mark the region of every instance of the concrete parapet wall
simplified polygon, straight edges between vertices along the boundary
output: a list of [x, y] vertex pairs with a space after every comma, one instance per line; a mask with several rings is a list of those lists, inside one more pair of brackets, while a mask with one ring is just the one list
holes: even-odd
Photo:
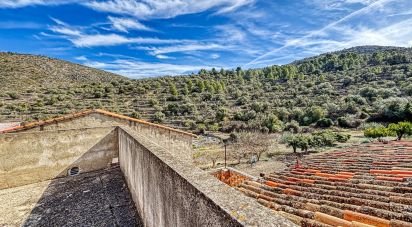
[[67, 121], [61, 121], [27, 130], [28, 131], [41, 131], [39, 130], [48, 131], [70, 129], [90, 128], [99, 127], [122, 126], [127, 126], [135, 131], [144, 135], [144, 136], [152, 138], [152, 140], [160, 146], [167, 148], [170, 152], [183, 157], [191, 157], [192, 153], [192, 136], [164, 128], [132, 121], [125, 119], [116, 118], [99, 113], [91, 113], [91, 114], [77, 118], [71, 119]]
[[117, 128], [113, 127], [104, 127], [102, 128], [61, 130], [36, 132], [27, 132], [4, 134], [0, 134], [0, 189], [14, 187], [28, 184], [35, 183], [60, 177], [67, 176], [68, 169], [75, 166], [80, 168], [81, 173], [105, 168], [112, 162], [113, 158], [118, 157], [118, 151]]
[[131, 194], [145, 226], [149, 227], [166, 226], [174, 226], [178, 227], [191, 226], [294, 226], [291, 222], [259, 204], [216, 179], [212, 176], [189, 163], [180, 161], [167, 152], [168, 147], [162, 147], [131, 129], [122, 127], [118, 129], [119, 137], [119, 160], [121, 169], [126, 179]]

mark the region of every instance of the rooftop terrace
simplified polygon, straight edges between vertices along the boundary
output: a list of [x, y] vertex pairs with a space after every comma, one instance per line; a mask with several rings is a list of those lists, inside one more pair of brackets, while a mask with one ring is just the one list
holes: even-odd
[[0, 226], [146, 226], [150, 227], [169, 226], [295, 226], [292, 222], [261, 205], [251, 198], [246, 197], [238, 191], [217, 180], [208, 173], [197, 168], [189, 161], [192, 153], [192, 139], [195, 135], [160, 125], [150, 123], [101, 110], [94, 110], [76, 113], [44, 121], [25, 123], [19, 126], [0, 131]]
[[86, 173], [71, 177], [59, 178], [52, 180], [8, 189], [0, 190], [0, 226], [100, 226], [143, 226], [141, 222], [119, 167], [113, 167], [113, 168]]

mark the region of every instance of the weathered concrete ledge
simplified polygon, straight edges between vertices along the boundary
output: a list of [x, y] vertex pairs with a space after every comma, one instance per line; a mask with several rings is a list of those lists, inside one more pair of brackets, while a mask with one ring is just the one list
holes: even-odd
[[246, 197], [239, 192], [216, 179], [208, 173], [199, 169], [192, 164], [179, 160], [164, 148], [156, 144], [144, 136], [127, 127], [120, 127], [118, 131], [119, 135], [119, 161], [138, 211], [141, 215], [145, 226], [263, 226], [280, 226], [285, 227], [297, 226], [274, 211], [259, 204], [254, 200]]
[[180, 156], [182, 158], [189, 157], [193, 154], [192, 145], [192, 140], [195, 135], [167, 127], [155, 124], [146, 122], [136, 119], [111, 113], [106, 111], [98, 110], [94, 111], [87, 111], [57, 118], [42, 122], [29, 123], [24, 126], [20, 126], [16, 129], [10, 129], [0, 133], [21, 132], [57, 131], [60, 130], [76, 129], [95, 128], [108, 127], [127, 126], [139, 133], [151, 138], [154, 141], [161, 146], [166, 148], [171, 152], [178, 151], [174, 153]]

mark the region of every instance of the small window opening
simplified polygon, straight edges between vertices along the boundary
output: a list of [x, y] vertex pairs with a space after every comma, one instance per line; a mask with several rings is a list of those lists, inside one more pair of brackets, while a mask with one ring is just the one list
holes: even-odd
[[73, 167], [68, 170], [68, 175], [70, 176], [74, 176], [79, 174], [80, 172], [80, 171], [79, 167]]

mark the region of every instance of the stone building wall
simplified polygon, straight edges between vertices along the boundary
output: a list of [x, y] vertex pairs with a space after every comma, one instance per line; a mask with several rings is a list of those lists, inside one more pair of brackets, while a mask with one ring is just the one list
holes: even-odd
[[126, 126], [147, 137], [152, 139], [152, 141], [163, 147], [167, 148], [171, 153], [184, 158], [190, 157], [193, 155], [192, 142], [193, 136], [168, 129], [165, 127], [156, 127], [155, 125], [145, 124], [124, 119], [117, 118], [98, 113], [92, 113], [87, 115], [65, 121], [61, 121], [27, 130], [28, 131], [47, 131], [67, 129], [92, 128], [97, 127], [122, 126]]
[[105, 168], [112, 163], [113, 159], [118, 157], [118, 147], [117, 132], [115, 127], [102, 127], [104, 128], [81, 129], [77, 129], [35, 132], [25, 132], [4, 134], [0, 134], [0, 189], [12, 187], [39, 182], [60, 177], [67, 176], [67, 171], [72, 167], [79, 167], [81, 172], [86, 172]]
[[283, 217], [251, 200], [232, 188], [219, 181], [208, 173], [201, 170], [186, 162], [181, 161], [167, 152], [165, 148], [160, 147], [147, 138], [143, 137], [131, 129], [122, 127], [118, 129], [119, 137], [119, 160], [121, 169], [125, 177], [128, 187], [144, 225], [148, 227], [167, 226], [177, 227], [184, 226], [286, 226], [296, 226]]

